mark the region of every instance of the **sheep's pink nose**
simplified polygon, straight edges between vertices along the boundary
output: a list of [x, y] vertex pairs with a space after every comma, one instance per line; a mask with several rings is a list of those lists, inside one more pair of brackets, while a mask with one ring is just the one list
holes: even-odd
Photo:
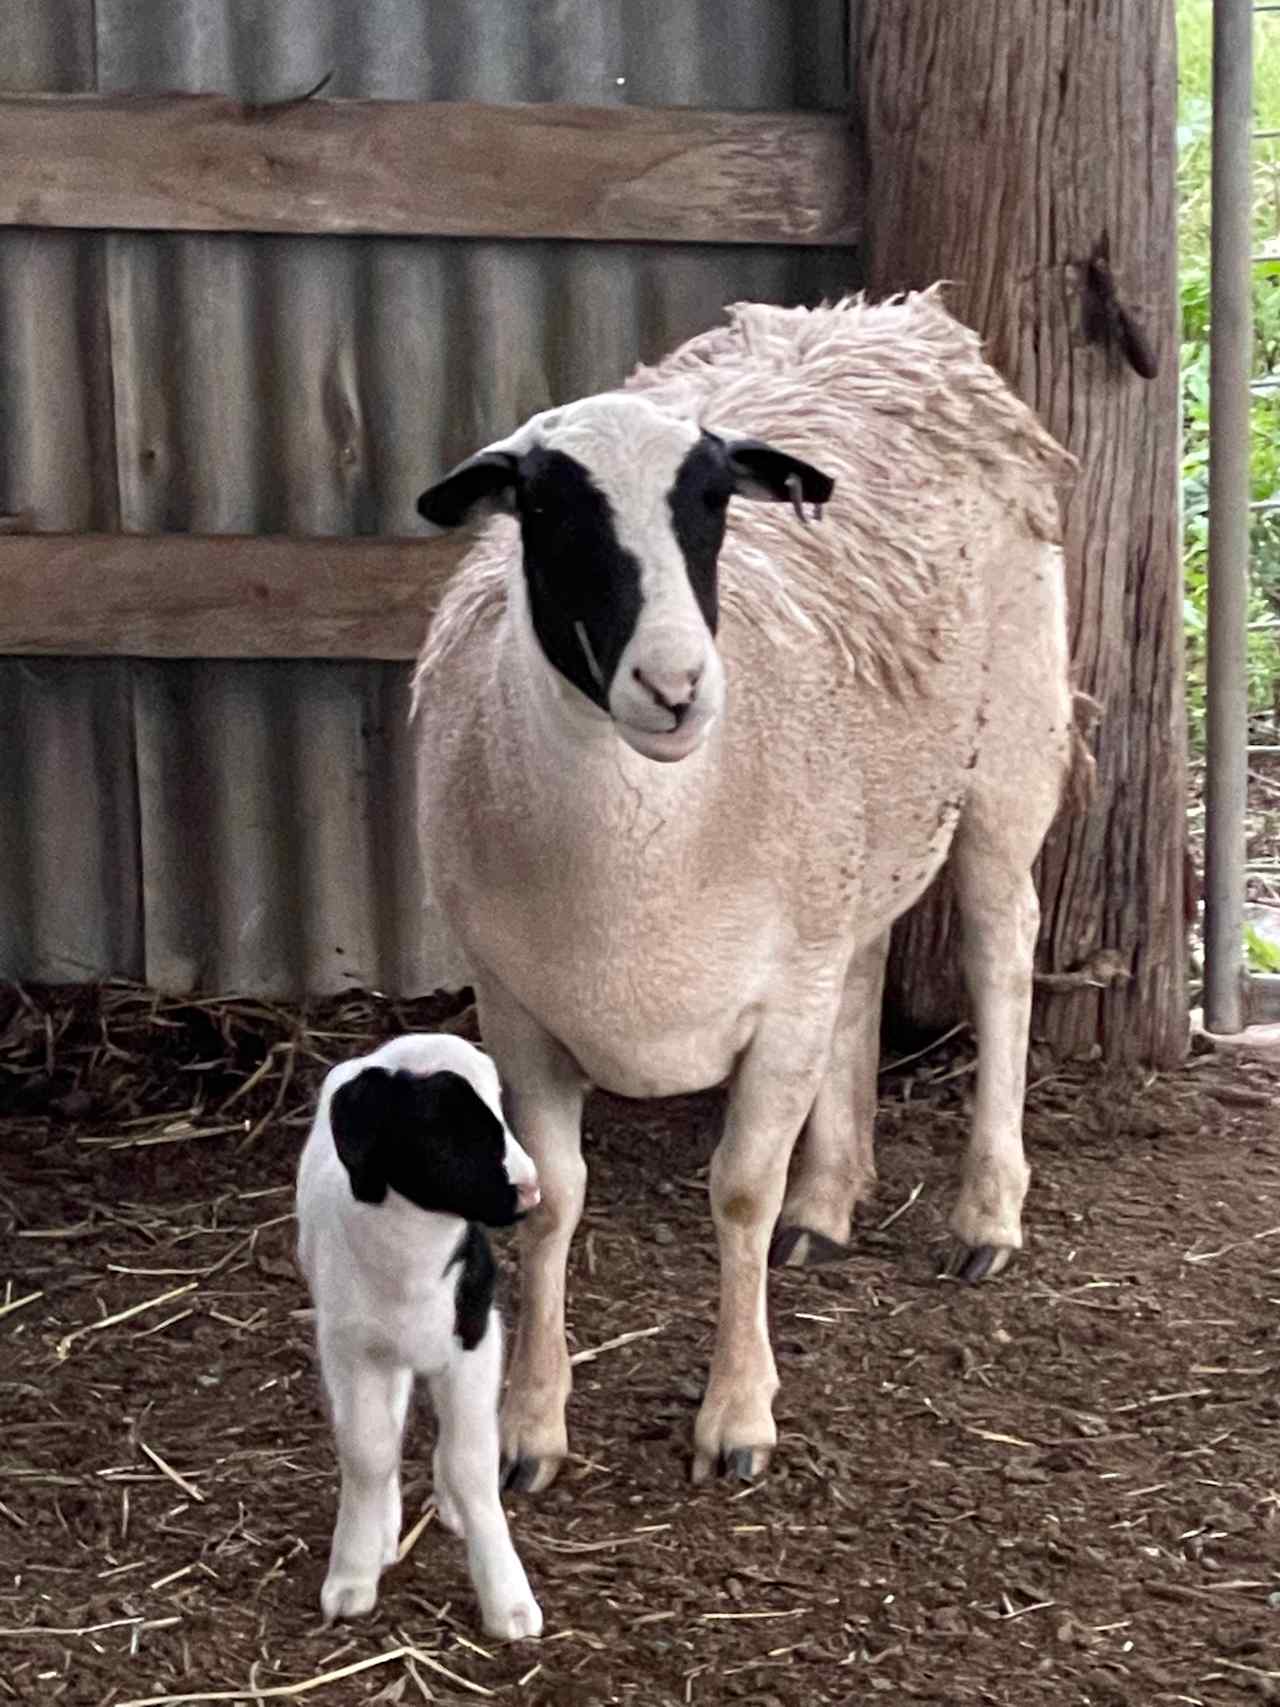
[[658, 706], [671, 712], [677, 728], [696, 698], [702, 672], [701, 667], [687, 670], [660, 670], [652, 668], [643, 671], [636, 666], [632, 672], [634, 679], [643, 687]]
[[517, 1208], [522, 1211], [530, 1211], [538, 1206], [541, 1196], [539, 1184], [535, 1183], [521, 1184], [517, 1186]]

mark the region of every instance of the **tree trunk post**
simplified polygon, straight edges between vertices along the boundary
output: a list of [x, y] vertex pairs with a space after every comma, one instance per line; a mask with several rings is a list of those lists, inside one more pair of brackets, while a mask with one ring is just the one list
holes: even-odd
[[[1074, 682], [1104, 708], [1096, 733], [1097, 789], [1088, 809], [1064, 807], [1036, 871], [1043, 913], [1038, 969], [1044, 973], [1034, 1031], [1060, 1053], [1173, 1065], [1186, 1053], [1185, 758], [1179, 484], [1179, 316], [1176, 270], [1176, 80], [1173, 0], [1017, 0], [854, 0], [852, 85], [867, 174], [865, 238], [868, 290], [874, 298], [948, 279], [948, 306], [984, 337], [989, 358], [1081, 465], [1063, 510]], [[945, 880], [896, 928], [888, 991], [889, 1011], [917, 1026], [939, 1026], [963, 1012], [954, 924]]]

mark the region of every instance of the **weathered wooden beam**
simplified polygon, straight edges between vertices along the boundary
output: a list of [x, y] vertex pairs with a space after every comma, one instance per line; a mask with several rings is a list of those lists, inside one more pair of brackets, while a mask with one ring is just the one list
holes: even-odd
[[411, 659], [421, 643], [432, 607], [470, 540], [453, 535], [423, 541], [216, 535], [63, 535], [7, 534], [0, 536], [0, 654], [229, 658], [299, 658]]
[[0, 224], [54, 227], [821, 245], [851, 245], [859, 233], [859, 179], [846, 118], [838, 114], [317, 99], [261, 109], [216, 96], [49, 95], [0, 97]]

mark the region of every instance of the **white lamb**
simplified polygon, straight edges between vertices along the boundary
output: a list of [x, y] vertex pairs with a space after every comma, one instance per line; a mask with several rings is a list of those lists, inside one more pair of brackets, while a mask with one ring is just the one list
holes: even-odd
[[414, 1374], [428, 1377], [439, 1431], [433, 1466], [435, 1496], [441, 1523], [467, 1540], [469, 1568], [487, 1632], [506, 1640], [540, 1635], [543, 1618], [509, 1534], [500, 1499], [497, 1409], [502, 1365], [502, 1326], [493, 1302], [495, 1268], [483, 1226], [509, 1226], [540, 1200], [535, 1168], [502, 1119], [498, 1073], [486, 1055], [456, 1036], [419, 1034], [399, 1038], [329, 1071], [297, 1175], [299, 1256], [315, 1303], [319, 1352], [341, 1467], [341, 1497], [321, 1603], [326, 1619], [368, 1613], [376, 1603], [380, 1571], [396, 1561], [402, 1516], [398, 1465]]

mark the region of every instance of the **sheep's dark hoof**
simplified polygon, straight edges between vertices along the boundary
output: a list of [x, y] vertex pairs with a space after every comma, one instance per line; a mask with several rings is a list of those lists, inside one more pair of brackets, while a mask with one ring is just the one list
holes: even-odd
[[691, 1471], [691, 1479], [696, 1485], [707, 1481], [713, 1471], [728, 1481], [753, 1482], [766, 1472], [773, 1449], [769, 1447], [745, 1447], [723, 1451], [713, 1459], [702, 1452], [695, 1455]]
[[516, 1493], [539, 1493], [549, 1486], [560, 1468], [559, 1459], [521, 1457], [511, 1461], [504, 1460], [501, 1467], [501, 1485], [504, 1491]]
[[722, 1474], [728, 1481], [752, 1482], [760, 1472], [756, 1467], [757, 1454], [750, 1448], [732, 1450], [722, 1460]]
[[770, 1267], [792, 1267], [815, 1266], [845, 1259], [849, 1254], [848, 1248], [813, 1230], [779, 1223], [775, 1229], [769, 1248], [768, 1261]]
[[1012, 1252], [1008, 1247], [988, 1244], [971, 1247], [956, 1241], [945, 1251], [938, 1268], [939, 1278], [975, 1285], [1000, 1273], [1011, 1259]]

